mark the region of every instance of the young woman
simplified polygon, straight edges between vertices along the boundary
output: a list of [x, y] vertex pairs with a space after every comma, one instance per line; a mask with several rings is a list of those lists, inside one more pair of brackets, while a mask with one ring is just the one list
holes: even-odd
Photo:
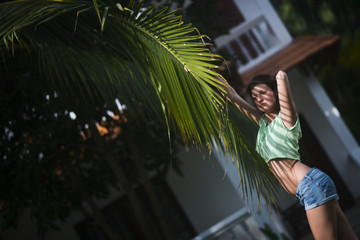
[[258, 124], [260, 128], [257, 136], [256, 149], [265, 160], [269, 167], [286, 191], [291, 194], [296, 196], [305, 208], [308, 221], [312, 232], [316, 240], [345, 239], [347, 240], [358, 239], [353, 232], [349, 223], [338, 203], [339, 198], [332, 180], [326, 174], [315, 168], [311, 168], [301, 162], [300, 159], [298, 141], [302, 134], [298, 117], [291, 93], [288, 79], [285, 72], [279, 70], [275, 79], [269, 75], [259, 75], [255, 77], [249, 85], [247, 90], [253, 100], [255, 107], [249, 104], [237, 94], [235, 90], [223, 80], [227, 87], [225, 95], [232, 104], [242, 113], [251, 120]]

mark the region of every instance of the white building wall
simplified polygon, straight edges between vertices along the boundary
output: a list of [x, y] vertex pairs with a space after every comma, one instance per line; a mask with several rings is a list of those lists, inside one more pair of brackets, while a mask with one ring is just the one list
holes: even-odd
[[[229, 30], [229, 33], [218, 37], [214, 39], [215, 44], [218, 49], [223, 49], [232, 55], [239, 54], [244, 56], [236, 60], [239, 75], [243, 73], [255, 66], [282, 49], [292, 41], [292, 38], [274, 9], [268, 0], [233, 0], [239, 11], [244, 17], [245, 21], [234, 27]], [[245, 37], [251, 42], [250, 45], [242, 38]], [[251, 54], [254, 50], [255, 54]]]
[[[233, 0], [235, 4], [244, 17], [246, 22], [256, 18], [261, 15], [264, 16], [267, 21], [271, 26], [271, 28], [274, 32], [276, 36], [280, 41], [282, 45], [286, 45], [291, 42], [292, 38], [288, 31], [282, 22], [276, 11], [268, 0]], [[235, 27], [229, 32], [236, 31], [237, 27]]]
[[236, 190], [226, 176], [224, 179], [224, 171], [219, 165], [218, 161], [213, 157], [204, 157], [198, 150], [191, 149], [187, 152], [184, 150], [179, 153], [179, 158], [183, 161], [182, 169], [184, 176], [182, 177], [172, 171], [167, 178], [168, 183], [191, 223], [197, 233], [201, 233], [213, 225], [230, 215], [244, 206], [244, 205]]
[[271, 25], [271, 27], [277, 37], [283, 45], [287, 45], [291, 42], [292, 38], [288, 31], [283, 23], [275, 10], [269, 0], [254, 0], [256, 3], [258, 10], [264, 15], [267, 20]]
[[[262, 196], [260, 196], [260, 200], [257, 196], [254, 189], [251, 199], [250, 197], [250, 193], [248, 193], [249, 197], [247, 204], [248, 209], [251, 215], [255, 220], [259, 228], [264, 228], [266, 223], [275, 233], [279, 235], [283, 233], [290, 239], [292, 239], [286, 229], [282, 223], [278, 214], [275, 209], [270, 210], [266, 204], [266, 203]], [[239, 174], [237, 167], [233, 165], [230, 156], [227, 162], [225, 161], [226, 157], [219, 152], [217, 152], [219, 164], [221, 165], [223, 169], [226, 169], [227, 175], [231, 183], [234, 187], [238, 186], [240, 181]], [[237, 193], [240, 199], [244, 198], [240, 189]], [[260, 201], [260, 206], [258, 209], [258, 201]]]

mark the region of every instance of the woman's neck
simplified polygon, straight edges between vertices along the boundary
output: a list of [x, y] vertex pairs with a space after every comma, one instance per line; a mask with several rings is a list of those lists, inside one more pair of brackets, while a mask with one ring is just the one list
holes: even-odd
[[279, 111], [275, 112], [264, 113], [267, 119], [267, 123], [269, 124], [278, 116], [279, 112]]

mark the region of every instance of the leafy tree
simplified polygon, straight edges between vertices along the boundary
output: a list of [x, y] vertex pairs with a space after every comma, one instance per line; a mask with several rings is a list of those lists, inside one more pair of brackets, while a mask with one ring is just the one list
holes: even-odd
[[[79, 125], [66, 121], [71, 127], [65, 125], [57, 130], [65, 132], [72, 130], [85, 133], [89, 130], [94, 145], [107, 150], [113, 149], [109, 136], [98, 134], [96, 123], [100, 123], [106, 109], [116, 112], [115, 103], [116, 98], [125, 106], [130, 115], [140, 117], [146, 121], [150, 119], [159, 119], [166, 123], [168, 135], [166, 139], [171, 138], [170, 130], [173, 126], [186, 145], [193, 144], [203, 151], [207, 148], [211, 151], [215, 145], [232, 156], [239, 169], [241, 186], [244, 193], [253, 189], [259, 194], [261, 189], [270, 202], [277, 183], [264, 162], [235, 126], [226, 111], [226, 103], [219, 93], [221, 84], [216, 78], [217, 73], [211, 69], [219, 67], [213, 63], [222, 58], [209, 51], [203, 35], [198, 34], [190, 24], [184, 25], [181, 21], [181, 16], [177, 16], [165, 9], [155, 10], [154, 6], [143, 9], [142, 2], [136, 4], [131, 0], [128, 6], [111, 1], [66, 1], [12, 1], [0, 4], [1, 24], [0, 28], [1, 80], [6, 86], [6, 81], [13, 81], [12, 77], [16, 69], [28, 66], [21, 81], [32, 81], [46, 85], [46, 90], [40, 87], [38, 96], [32, 89], [22, 89], [20, 82], [11, 82], [23, 95], [32, 99], [36, 97], [60, 99], [65, 102], [52, 118], [46, 114], [47, 124], [36, 122], [41, 126], [45, 126], [41, 139], [48, 139], [48, 145], [53, 144], [51, 126], [58, 117], [68, 118], [69, 111], [76, 113]], [[40, 141], [33, 144], [33, 132], [26, 134], [9, 130], [13, 121], [9, 114], [3, 121], [4, 141], [9, 140], [14, 145], [1, 160], [10, 164], [9, 171], [13, 168], [12, 164], [23, 164], [25, 156], [35, 162], [43, 155], [48, 157], [52, 151], [58, 158], [58, 146], [41, 146]], [[105, 181], [112, 181], [114, 177], [125, 187], [129, 181], [123, 168], [115, 160], [119, 151], [102, 151], [106, 165], [96, 166], [102, 164], [98, 154], [89, 154], [82, 158], [82, 152], [75, 140], [81, 141], [80, 137], [68, 139], [76, 144], [63, 151], [67, 166], [60, 165], [60, 170], [70, 169], [73, 157], [77, 156], [85, 161], [93, 161], [96, 169], [112, 169], [115, 175]], [[130, 138], [136, 129], [128, 127], [133, 131], [125, 135], [135, 168], [141, 169], [144, 156], [137, 156], [136, 143]], [[36, 116], [40, 121], [43, 113], [52, 111], [47, 108], [42, 111], [20, 101], [18, 109], [25, 109], [25, 115], [19, 110], [19, 119], [27, 120], [27, 116]], [[73, 176], [73, 181], [79, 182], [75, 177], [85, 177], [79, 164], [79, 170], [65, 171]], [[105, 193], [95, 191], [82, 193], [82, 197]], [[42, 150], [21, 152], [29, 146]], [[43, 172], [44, 176], [51, 173], [52, 169], [44, 168]], [[17, 163], [9, 155], [14, 154], [19, 158]], [[132, 196], [132, 188], [127, 188], [127, 195]], [[59, 134], [60, 143], [68, 141]], [[4, 103], [4, 112], [11, 106]], [[88, 145], [80, 142], [84, 149], [88, 149]], [[87, 171], [95, 171], [91, 164]], [[58, 165], [56, 161], [49, 161], [49, 164]], [[130, 200], [135, 204], [136, 200], [135, 196]], [[15, 197], [9, 195], [7, 202]], [[11, 98], [3, 100], [9, 104]], [[46, 101], [35, 105], [46, 105]], [[146, 224], [142, 224], [145, 233]], [[19, 140], [13, 141], [14, 135]], [[147, 180], [142, 178], [145, 186]], [[32, 171], [25, 167], [25, 171]]]
[[[1, 146], [1, 191], [2, 213], [9, 227], [16, 227], [18, 218], [25, 209], [30, 209], [32, 215], [36, 221], [41, 235], [51, 228], [58, 229], [54, 223], [57, 220], [66, 220], [71, 210], [79, 211], [99, 224], [110, 239], [117, 239], [116, 235], [108, 225], [101, 213], [94, 200], [98, 198], [105, 198], [109, 196], [111, 186], [124, 189], [132, 200], [135, 210], [141, 210], [141, 206], [135, 205], [138, 200], [133, 191], [133, 185], [145, 185], [150, 199], [157, 208], [154, 212], [158, 213], [162, 211], [147, 177], [149, 171], [164, 175], [171, 165], [179, 170], [177, 159], [172, 156], [172, 162], [169, 161], [169, 140], [166, 136], [167, 132], [163, 124], [158, 121], [151, 120], [144, 122], [143, 118], [133, 117], [123, 111], [117, 116], [109, 116], [104, 108], [97, 108], [96, 113], [90, 119], [88, 115], [79, 115], [76, 120], [71, 119], [70, 111], [65, 109], [72, 108], [74, 103], [45, 87], [42, 81], [30, 74], [24, 76], [21, 70], [17, 76], [14, 72], [9, 79], [2, 79], [2, 89], [6, 90], [1, 97], [1, 107], [4, 114], [1, 118], [1, 129], [2, 133]], [[96, 121], [100, 122], [92, 132], [88, 126]], [[130, 137], [136, 138], [136, 144], [131, 144]], [[171, 229], [164, 225], [161, 229]], [[176, 152], [175, 144], [172, 153]], [[120, 174], [121, 178], [115, 178]], [[143, 219], [141, 213], [139, 218]]]
[[[114, 176], [107, 173], [111, 170], [96, 159], [84, 158], [86, 146], [83, 142], [79, 127], [69, 116], [69, 110], [66, 110], [70, 100], [63, 99], [52, 91], [45, 88], [43, 82], [35, 80], [29, 72], [25, 73], [16, 68], [19, 73], [12, 72], [8, 77], [1, 74], [1, 86], [4, 91], [1, 97], [1, 108], [2, 112], [1, 121], [1, 165], [1, 205], [2, 215], [5, 219], [8, 227], [16, 227], [18, 219], [25, 209], [30, 209], [30, 213], [36, 221], [41, 235], [51, 228], [57, 228], [54, 224], [54, 220], [65, 220], [71, 209], [79, 209], [83, 208], [82, 202], [91, 201], [93, 197], [102, 198], [109, 195], [109, 187], [114, 184]], [[82, 193], [79, 189], [83, 189]]]

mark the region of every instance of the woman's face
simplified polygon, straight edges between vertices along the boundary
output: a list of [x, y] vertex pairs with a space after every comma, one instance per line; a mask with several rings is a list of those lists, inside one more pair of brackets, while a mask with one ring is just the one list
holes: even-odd
[[251, 91], [251, 95], [255, 105], [259, 110], [265, 113], [269, 113], [276, 112], [278, 111], [277, 100], [277, 96], [274, 92], [268, 85], [264, 84], [256, 84]]

